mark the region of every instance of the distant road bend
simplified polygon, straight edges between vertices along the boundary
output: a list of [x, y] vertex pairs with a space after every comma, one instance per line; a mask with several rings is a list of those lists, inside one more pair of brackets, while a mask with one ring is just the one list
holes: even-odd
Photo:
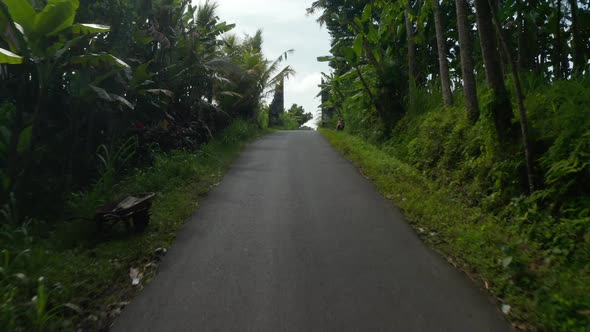
[[367, 180], [347, 161], [340, 156], [318, 132], [280, 132], [265, 136], [249, 146], [229, 171], [220, 185], [211, 192], [197, 212], [181, 231], [161, 266], [159, 274], [125, 310], [114, 325], [113, 331], [425, 331], [478, 332], [511, 330], [499, 311], [476, 286], [421, 242], [392, 203], [383, 198]]

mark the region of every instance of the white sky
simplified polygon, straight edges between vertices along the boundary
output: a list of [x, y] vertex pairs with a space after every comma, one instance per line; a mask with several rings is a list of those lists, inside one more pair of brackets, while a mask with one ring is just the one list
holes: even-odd
[[[329, 55], [330, 43], [330, 38], [326, 29], [320, 27], [315, 18], [306, 14], [306, 10], [314, 0], [218, 0], [218, 14], [221, 20], [238, 25], [232, 32], [240, 36], [246, 34], [253, 35], [259, 27], [263, 30], [263, 50], [266, 57], [273, 60], [290, 48], [296, 51], [285, 63], [290, 65], [297, 71], [296, 75], [285, 82], [285, 108], [287, 109], [294, 103], [303, 106], [306, 112], [314, 113], [314, 120], [310, 121], [307, 125], [314, 127], [319, 114], [318, 106], [321, 102], [319, 98], [314, 98], [319, 92], [318, 86], [321, 81], [321, 72], [329, 72], [328, 63], [320, 63], [315, 59], [319, 56]], [[204, 1], [192, 0], [196, 4]]]

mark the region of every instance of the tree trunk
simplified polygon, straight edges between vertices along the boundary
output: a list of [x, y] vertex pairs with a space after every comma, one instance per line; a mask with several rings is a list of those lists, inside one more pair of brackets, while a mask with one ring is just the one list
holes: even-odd
[[434, 16], [439, 63], [440, 76], [444, 105], [448, 107], [452, 105], [453, 101], [452, 90], [451, 92], [447, 52], [446, 41], [443, 24], [443, 16], [440, 9], [439, 0], [433, 0], [434, 12]]
[[578, 22], [578, 0], [569, 0], [570, 5], [571, 9], [571, 28], [573, 43], [572, 53], [573, 61], [573, 72], [578, 73], [582, 71], [585, 64], [584, 61], [583, 43], [580, 38]]
[[408, 73], [410, 93], [410, 102], [413, 103], [414, 94], [413, 92], [415, 87], [416, 81], [416, 55], [413, 25], [410, 19], [411, 9], [411, 0], [409, 0], [406, 6], [405, 15], [405, 19], [407, 40], [408, 56]]
[[530, 63], [531, 59], [528, 48], [528, 44], [526, 40], [526, 36], [528, 33], [528, 27], [524, 18], [523, 12], [526, 8], [526, 1], [518, 0], [518, 12], [517, 16], [518, 26], [518, 35], [517, 44], [518, 52], [517, 56], [518, 70], [522, 72], [526, 71], [531, 69]]
[[369, 97], [373, 106], [383, 121], [386, 126], [388, 126], [392, 123], [388, 119], [392, 118], [390, 113], [389, 115], [386, 109], [380, 101], [378, 97], [373, 94], [370, 87], [366, 81], [359, 66], [354, 66], [360, 81]]
[[464, 93], [467, 115], [471, 122], [475, 123], [479, 117], [479, 110], [476, 87], [476, 83], [474, 71], [474, 65], [472, 55], [472, 45], [470, 35], [470, 24], [468, 18], [469, 8], [466, 0], [455, 0], [456, 5], [457, 21], [459, 36], [460, 52], [460, 56]]
[[561, 42], [560, 46], [561, 46], [560, 52], [561, 58], [561, 68], [562, 76], [565, 80], [568, 76], [569, 74], [569, 62], [568, 55], [569, 55], [568, 48], [568, 44], [567, 40], [569, 39], [565, 31], [566, 30], [562, 31], [561, 30], [562, 35]]
[[372, 48], [364, 37], [363, 43], [363, 47], [367, 55], [367, 57], [370, 63], [375, 69], [376, 70], [378, 75], [383, 75], [384, 71], [382, 65], [377, 60], [373, 52]]
[[524, 7], [521, 11], [520, 15], [522, 16], [522, 28], [524, 43], [524, 59], [525, 69], [530, 70], [534, 70], [539, 67], [537, 65], [538, 63], [537, 58], [540, 52], [539, 49], [539, 40], [538, 27], [535, 23], [530, 21], [525, 18], [525, 14], [529, 12], [533, 12], [538, 10], [539, 3], [538, 0], [524, 0]]
[[484, 63], [487, 82], [493, 93], [493, 98], [490, 107], [498, 134], [498, 138], [502, 141], [510, 140], [512, 136], [511, 128], [512, 112], [511, 102], [505, 85], [502, 68], [500, 61], [500, 56], [497, 46], [497, 38], [492, 21], [492, 7], [487, 0], [475, 0], [476, 16], [481, 47]]
[[556, 16], [555, 37], [553, 48], [554, 48], [554, 52], [553, 56], [552, 63], [555, 79], [563, 79], [563, 73], [561, 67], [561, 52], [562, 48], [561, 33], [561, 0], [556, 0]]
[[544, 75], [545, 71], [546, 56], [545, 49], [543, 48], [541, 48], [540, 55], [539, 65], [537, 69], [537, 73], [539, 74], [543, 73]]
[[[25, 111], [25, 102], [23, 97], [16, 97], [17, 102], [13, 122], [11, 123], [12, 129], [8, 143], [7, 160], [8, 163], [7, 168], [9, 183], [9, 190], [14, 190], [17, 183], [18, 176], [21, 169], [21, 165], [18, 150], [19, 135], [24, 128], [24, 120], [23, 114]], [[19, 89], [24, 97], [26, 89]], [[20, 83], [19, 86], [26, 86], [26, 84]]]
[[[514, 87], [517, 95], [517, 99], [520, 121], [522, 139], [525, 156], [527, 176], [528, 190], [530, 195], [535, 189], [533, 170], [534, 165], [533, 160], [533, 151], [528, 130], [528, 123], [526, 111], [524, 103], [524, 95], [522, 91], [519, 74], [517, 69], [518, 63], [514, 60], [507, 43], [502, 33], [501, 26], [495, 14], [495, 10], [492, 10], [492, 21], [496, 28], [496, 30], [505, 54], [510, 60]], [[487, 1], [492, 9], [492, 5], [491, 0]]]
[[365, 90], [369, 96], [370, 99], [376, 108], [379, 113], [380, 110], [377, 104], [375, 97], [372, 92], [369, 86], [365, 80], [359, 67], [355, 65], [355, 69], [360, 80]]

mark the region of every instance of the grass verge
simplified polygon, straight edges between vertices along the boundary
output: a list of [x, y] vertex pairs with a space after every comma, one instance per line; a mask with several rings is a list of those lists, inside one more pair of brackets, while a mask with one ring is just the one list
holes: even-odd
[[[106, 330], [122, 309], [133, 297], [156, 273], [159, 260], [173, 241], [184, 222], [197, 208], [202, 197], [221, 180], [226, 170], [246, 143], [263, 134], [255, 125], [238, 121], [228, 128], [221, 137], [204, 146], [197, 151], [180, 151], [158, 155], [152, 167], [137, 170], [106, 191], [99, 181], [91, 190], [74, 195], [70, 201], [68, 210], [75, 215], [84, 217], [63, 224], [40, 237], [30, 230], [36, 227], [22, 227], [2, 230], [0, 241], [2, 256], [0, 268], [0, 331], [65, 331], [80, 330], [89, 331]], [[98, 236], [91, 218], [99, 203], [114, 197], [133, 192], [157, 192], [152, 208], [150, 224], [142, 234], [134, 234], [121, 227]], [[131, 283], [130, 272], [137, 274], [141, 281], [136, 286]]]
[[449, 262], [464, 272], [497, 298], [502, 309], [517, 329], [536, 331], [590, 331], [590, 267], [586, 265], [562, 264], [549, 253], [540, 249], [540, 245], [530, 240], [511, 225], [510, 220], [503, 220], [486, 212], [479, 208], [466, 206], [456, 193], [427, 179], [422, 173], [375, 146], [358, 137], [343, 132], [321, 129], [322, 133], [331, 144], [358, 167], [364, 175], [370, 179], [384, 196], [394, 201], [404, 212], [406, 217], [423, 240], [447, 258]]

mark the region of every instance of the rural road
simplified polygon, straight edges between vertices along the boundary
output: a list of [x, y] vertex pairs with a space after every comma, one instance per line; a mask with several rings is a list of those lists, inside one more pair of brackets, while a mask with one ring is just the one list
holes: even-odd
[[462, 332], [510, 331], [509, 325], [488, 298], [461, 273], [421, 242], [391, 202], [383, 198], [367, 180], [347, 161], [340, 156], [317, 131], [271, 133], [248, 146], [217, 188], [212, 190], [199, 209], [180, 232], [176, 241], [161, 265], [159, 274], [125, 310], [113, 326], [112, 331], [437, 331]]

